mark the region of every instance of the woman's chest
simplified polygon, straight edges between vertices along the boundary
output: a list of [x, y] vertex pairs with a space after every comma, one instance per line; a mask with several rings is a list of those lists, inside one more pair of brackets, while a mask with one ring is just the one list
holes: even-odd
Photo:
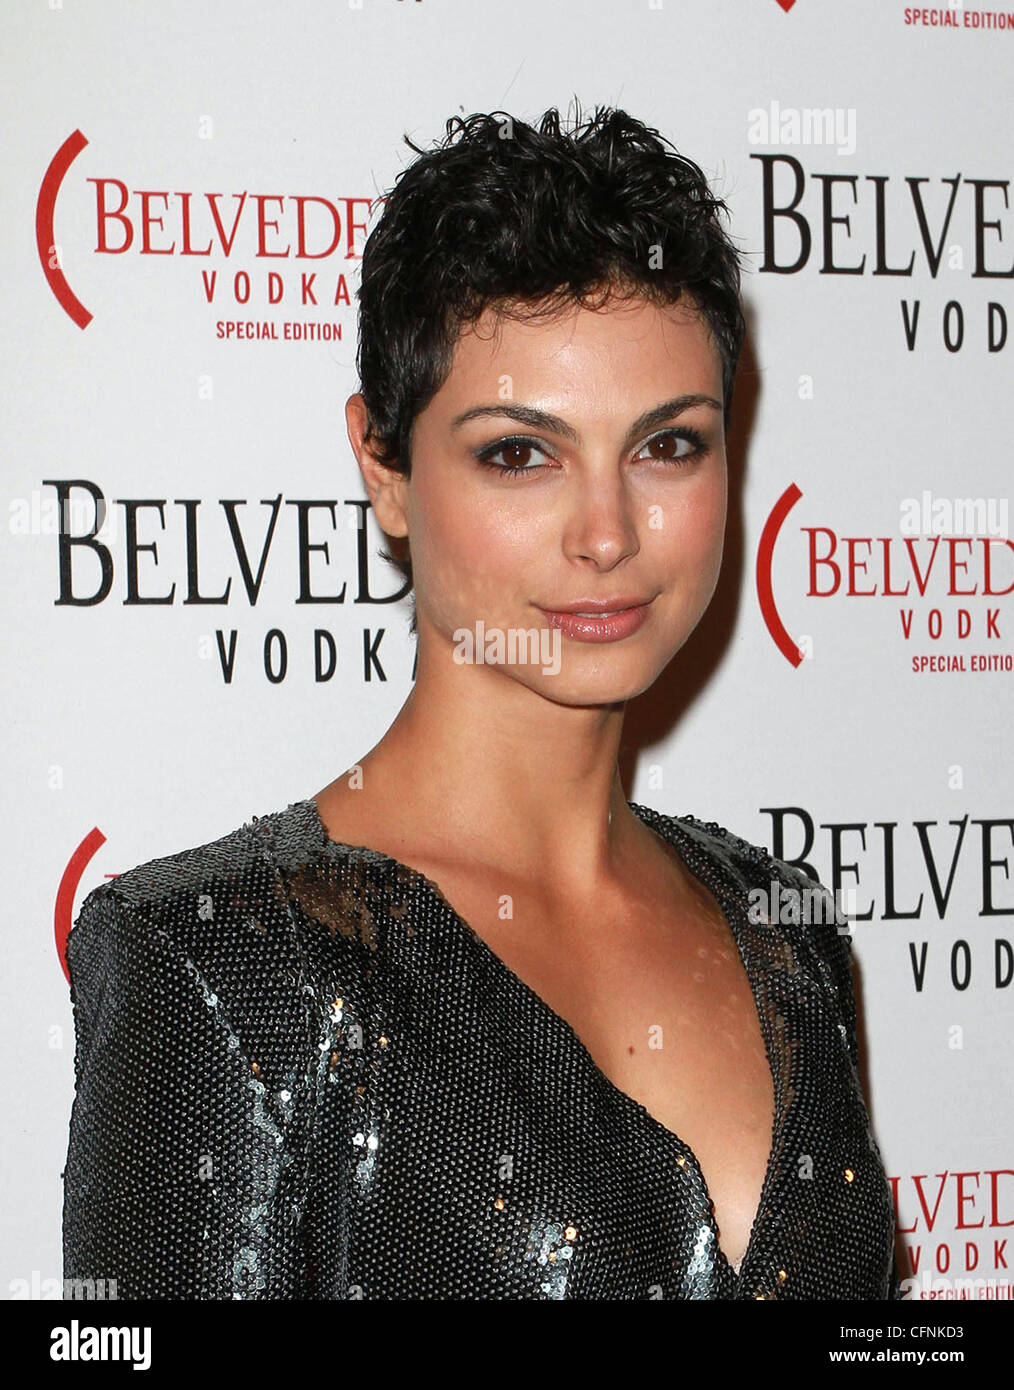
[[534, 1002], [560, 1017], [605, 1084], [644, 1107], [660, 1128], [669, 1131], [693, 1152], [712, 1202], [723, 1250], [735, 1267], [746, 1251], [772, 1149], [774, 1086], [761, 1023], [749, 977], [729, 924], [717, 913], [655, 909], [649, 914], [615, 905], [611, 910], [589, 908], [580, 922], [547, 918], [534, 903], [521, 902], [507, 921], [494, 917], [470, 918], [478, 935]]
[[[567, 980], [501, 939], [488, 943], [464, 926], [444, 901], [411, 897], [385, 923], [361, 971], [344, 951], [323, 955], [317, 994], [342, 1002], [328, 1013], [321, 1050], [327, 1064], [327, 1115], [318, 1119], [313, 1169], [331, 1193], [326, 1209], [348, 1221], [348, 1279], [374, 1297], [669, 1298], [873, 1296], [883, 1242], [884, 1182], [853, 1094], [836, 1021], [816, 1008], [812, 981], [799, 995], [797, 977], [775, 973], [760, 978], [757, 1002], [773, 1043], [782, 1124], [772, 1151], [770, 1088], [764, 1117], [759, 1016], [741, 960], [712, 960], [702, 972], [715, 988], [680, 989], [671, 957], [597, 953], [598, 972], [581, 972], [579, 956]], [[723, 1254], [710, 1210], [711, 1184], [727, 1254], [735, 1261], [735, 1201], [741, 1204], [740, 1241], [756, 1209], [768, 1153], [772, 1177], [740, 1281]], [[864, 1212], [877, 1228], [854, 1270], [835, 1253], [851, 1222]], [[755, 1127], [755, 1149], [724, 1178], [719, 1161], [748, 1147], [750, 1123]], [[716, 1065], [705, 1038], [739, 1040], [718, 1049], [740, 1065]], [[845, 1153], [860, 1187], [843, 1192], [837, 1179]], [[812, 1181], [798, 1181], [797, 1156], [806, 1154]]]

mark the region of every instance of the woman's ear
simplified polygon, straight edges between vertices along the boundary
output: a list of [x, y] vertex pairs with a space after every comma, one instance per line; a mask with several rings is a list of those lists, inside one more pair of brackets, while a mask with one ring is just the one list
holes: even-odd
[[345, 409], [346, 421], [350, 443], [357, 460], [378, 524], [385, 534], [392, 537], [408, 537], [407, 511], [407, 479], [404, 474], [378, 458], [364, 438], [368, 423], [368, 413], [362, 393], [355, 393], [348, 398]]

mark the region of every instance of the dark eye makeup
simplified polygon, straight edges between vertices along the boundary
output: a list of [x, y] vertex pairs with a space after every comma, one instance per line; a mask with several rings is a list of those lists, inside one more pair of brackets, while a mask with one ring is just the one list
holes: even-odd
[[[523, 463], [499, 463], [495, 461], [497, 456], [511, 450], [524, 449], [551, 456], [543, 441], [525, 435], [509, 435], [473, 452], [478, 462], [494, 469], [501, 474], [514, 476], [524, 473], [533, 473], [541, 470], [541, 465], [534, 466]], [[642, 445], [642, 449], [657, 441], [672, 438], [686, 441], [695, 446], [691, 452], [671, 458], [660, 458], [655, 461], [679, 467], [708, 452], [708, 444], [702, 433], [692, 427], [682, 426], [661, 431], [651, 437]]]

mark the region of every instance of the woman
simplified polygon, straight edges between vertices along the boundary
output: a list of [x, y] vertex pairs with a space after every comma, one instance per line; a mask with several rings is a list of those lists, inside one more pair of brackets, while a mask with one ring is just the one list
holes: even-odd
[[533, 128], [500, 114], [448, 121], [447, 138], [402, 173], [363, 252], [358, 392], [347, 403], [348, 432], [377, 518], [414, 586], [417, 681], [389, 732], [354, 768], [315, 794], [204, 846], [143, 865], [90, 893], [68, 942], [79, 1050], [65, 1197], [65, 1279], [116, 1279], [119, 1298], [896, 1298], [893, 1204], [859, 1085], [848, 937], [831, 922], [765, 920], [752, 906], [777, 883], [789, 900], [814, 887], [803, 874], [715, 825], [626, 803], [616, 766], [625, 706], [662, 673], [706, 611], [720, 573], [726, 510], [725, 429], [743, 332], [738, 263], [701, 170], [624, 112], [601, 109], [566, 133], [553, 109]]

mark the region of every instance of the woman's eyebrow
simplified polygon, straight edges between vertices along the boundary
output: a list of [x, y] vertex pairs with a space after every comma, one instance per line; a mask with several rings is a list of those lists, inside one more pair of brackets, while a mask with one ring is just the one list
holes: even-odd
[[[505, 416], [532, 427], [550, 431], [579, 444], [581, 440], [579, 432], [559, 416], [531, 407], [506, 403], [475, 406], [454, 417], [451, 424], [453, 430], [472, 419], [493, 416]], [[709, 406], [721, 412], [723, 408], [722, 403], [707, 394], [692, 393], [674, 397], [643, 413], [633, 424], [627, 434], [626, 443], [630, 443], [641, 433], [676, 416], [693, 407], [703, 405]]]

